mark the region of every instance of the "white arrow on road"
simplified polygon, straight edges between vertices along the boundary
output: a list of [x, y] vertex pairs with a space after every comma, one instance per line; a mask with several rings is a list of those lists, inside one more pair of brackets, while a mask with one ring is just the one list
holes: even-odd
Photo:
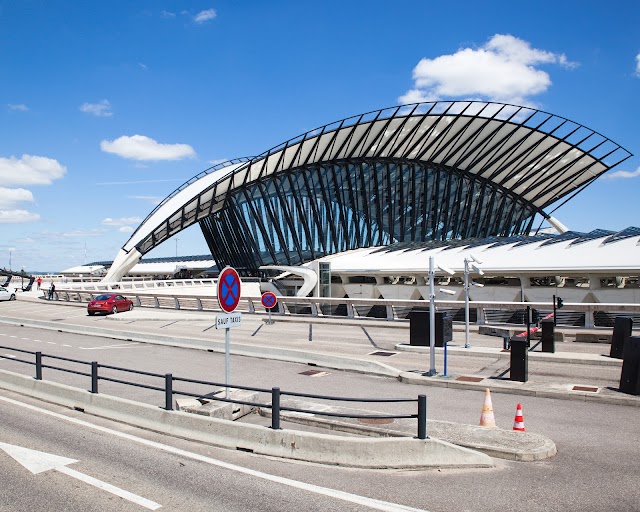
[[65, 466], [80, 461], [35, 450], [0, 442], [0, 448], [23, 466], [34, 474], [38, 474], [50, 470], [54, 470], [72, 477], [113, 494], [151, 510], [156, 510], [162, 507], [159, 504], [79, 472]]

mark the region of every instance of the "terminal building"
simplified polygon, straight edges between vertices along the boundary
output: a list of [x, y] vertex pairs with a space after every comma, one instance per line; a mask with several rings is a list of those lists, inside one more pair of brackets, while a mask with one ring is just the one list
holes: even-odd
[[427, 297], [429, 255], [454, 273], [438, 275], [440, 287], [449, 286], [453, 295], [462, 294], [462, 277], [471, 254], [480, 262], [483, 273], [474, 276], [484, 287], [475, 293], [484, 300], [548, 300], [550, 289], [571, 289], [577, 302], [637, 302], [640, 271], [640, 229], [632, 227], [619, 232], [597, 230], [587, 234], [570, 231], [552, 212], [632, 154], [608, 138], [569, 119], [530, 108], [489, 102], [455, 101], [414, 104], [384, 109], [344, 119], [297, 136], [257, 156], [229, 161], [201, 172], [166, 197], [137, 228], [110, 265], [105, 265], [103, 281], [114, 282], [132, 274], [141, 275], [145, 255], [184, 229], [199, 223], [212, 257], [189, 270], [194, 275], [232, 265], [244, 276], [269, 278], [282, 295], [420, 299]]

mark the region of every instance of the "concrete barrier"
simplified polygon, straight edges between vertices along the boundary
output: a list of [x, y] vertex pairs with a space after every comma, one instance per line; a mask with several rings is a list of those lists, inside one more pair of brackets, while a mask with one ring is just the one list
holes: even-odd
[[176, 411], [169, 411], [153, 406], [102, 394], [93, 394], [87, 391], [56, 383], [37, 380], [0, 369], [0, 388], [5, 389], [109, 419], [146, 429], [227, 448], [242, 450], [258, 454], [317, 463], [362, 468], [399, 468], [414, 469], [440, 467], [493, 467], [493, 461], [488, 455], [435, 439], [420, 440], [413, 438], [360, 438], [287, 430], [273, 430], [267, 427], [245, 424]]

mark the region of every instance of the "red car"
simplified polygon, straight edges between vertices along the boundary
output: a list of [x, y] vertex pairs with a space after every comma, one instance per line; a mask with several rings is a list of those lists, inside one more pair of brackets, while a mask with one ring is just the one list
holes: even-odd
[[101, 312], [107, 314], [133, 310], [133, 302], [120, 294], [114, 293], [108, 293], [106, 294], [102, 294], [97, 296], [88, 304], [87, 309], [89, 315], [93, 315], [96, 313]]

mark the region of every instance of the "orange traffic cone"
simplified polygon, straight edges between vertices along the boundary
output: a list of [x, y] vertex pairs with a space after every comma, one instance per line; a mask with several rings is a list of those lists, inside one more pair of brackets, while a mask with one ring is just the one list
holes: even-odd
[[517, 408], [515, 417], [514, 421], [513, 430], [518, 431], [524, 432], [525, 431], [523, 415], [522, 410], [522, 406], [521, 404], [517, 404]]
[[489, 388], [486, 388], [483, 406], [480, 421], [480, 426], [491, 427], [496, 427]]

